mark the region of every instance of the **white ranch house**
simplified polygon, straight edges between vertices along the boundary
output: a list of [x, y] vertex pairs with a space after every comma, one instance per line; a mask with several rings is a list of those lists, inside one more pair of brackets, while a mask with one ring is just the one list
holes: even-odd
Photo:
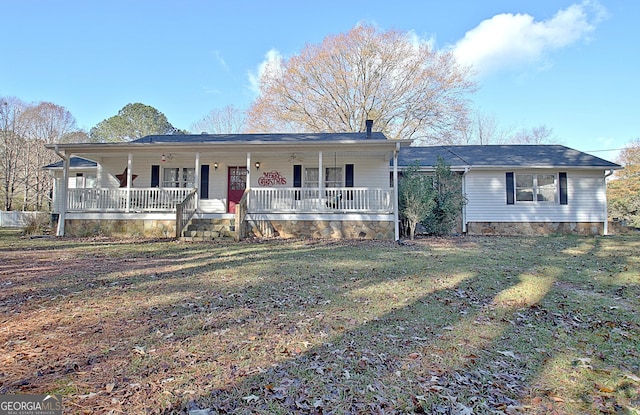
[[62, 163], [46, 166], [55, 173], [54, 213], [59, 217], [57, 235], [82, 235], [93, 234], [196, 238], [263, 236], [392, 239], [399, 239], [397, 198], [395, 192], [398, 174], [395, 168], [390, 180], [390, 164], [395, 167], [400, 149], [410, 145], [410, 140], [393, 141], [370, 129], [365, 133], [186, 135], [168, 135], [150, 136], [124, 143], [61, 144], [48, 146], [62, 158]]
[[460, 231], [466, 234], [607, 234], [606, 178], [620, 165], [562, 146], [552, 145], [460, 146], [410, 147], [411, 140], [388, 140], [383, 134], [369, 131], [365, 133], [192, 135], [149, 136], [127, 143], [60, 144], [48, 146], [62, 158], [61, 162], [45, 167], [53, 172], [55, 178], [53, 211], [59, 217], [57, 234], [74, 236], [98, 234], [124, 236], [180, 237], [197, 240], [223, 237], [276, 236], [285, 237], [399, 239], [397, 183], [403, 169], [416, 164], [426, 173], [432, 172], [439, 156], [462, 176], [462, 189], [467, 201], [461, 213]]

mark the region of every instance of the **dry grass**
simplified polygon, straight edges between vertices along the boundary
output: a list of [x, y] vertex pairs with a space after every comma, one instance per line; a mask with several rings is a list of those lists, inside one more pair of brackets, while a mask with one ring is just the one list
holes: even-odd
[[26, 239], [11, 231], [0, 230], [0, 393], [63, 393], [66, 413], [186, 413], [200, 408], [211, 413], [317, 414], [376, 413], [638, 413], [640, 401], [640, 240], [636, 237], [580, 238], [484, 238], [428, 239], [401, 246], [388, 242], [283, 241], [191, 244], [168, 241], [92, 239]]

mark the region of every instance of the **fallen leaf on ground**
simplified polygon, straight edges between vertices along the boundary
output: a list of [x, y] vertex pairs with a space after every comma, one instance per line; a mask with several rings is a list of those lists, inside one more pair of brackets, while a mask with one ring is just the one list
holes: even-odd
[[517, 359], [517, 358], [513, 351], [499, 351], [499, 350], [496, 352], [502, 355], [507, 356], [512, 358]]
[[254, 402], [259, 400], [259, 397], [255, 395], [251, 394], [253, 395], [249, 395], [242, 398], [244, 400], [247, 402]]

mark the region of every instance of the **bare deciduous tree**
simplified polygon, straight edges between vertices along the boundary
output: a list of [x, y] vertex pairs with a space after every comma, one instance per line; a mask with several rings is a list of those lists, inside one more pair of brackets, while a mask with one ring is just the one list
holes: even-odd
[[612, 219], [620, 221], [630, 226], [640, 227], [640, 138], [637, 138], [626, 145], [620, 154], [617, 161], [625, 168], [617, 171], [612, 179], [607, 182], [607, 197], [609, 200], [609, 213]]
[[28, 108], [20, 115], [20, 121], [23, 126], [26, 152], [24, 156], [24, 175], [22, 180], [24, 185], [24, 207], [30, 206], [37, 210], [41, 210], [48, 207], [47, 203], [52, 187], [51, 176], [42, 170], [43, 166], [52, 162], [56, 159], [55, 154], [45, 148], [44, 145], [59, 142], [66, 136], [77, 130], [76, 121], [70, 112], [63, 107], [49, 102], [42, 102]]
[[56, 104], [43, 102], [34, 104], [27, 104], [17, 98], [9, 97], [0, 97], [0, 169], [2, 210], [47, 210], [52, 183], [48, 174], [41, 167], [57, 159], [53, 153], [45, 149], [44, 144], [57, 142], [82, 133], [76, 130], [76, 121], [66, 109]]
[[505, 128], [500, 125], [495, 115], [488, 114], [480, 112], [475, 112], [470, 118], [468, 123], [462, 131], [462, 144], [471, 145], [505, 144], [509, 141], [509, 137], [513, 132], [513, 127], [509, 128]]
[[521, 128], [517, 130], [515, 126], [505, 127], [501, 126], [496, 116], [480, 112], [475, 112], [462, 131], [458, 142], [467, 145], [515, 144], [549, 144], [560, 142], [553, 134], [553, 129], [544, 125], [528, 128]]
[[23, 140], [18, 120], [21, 113], [26, 108], [26, 104], [17, 98], [11, 97], [0, 97], [0, 172], [2, 179], [2, 193], [3, 209], [8, 211], [13, 210], [14, 204], [14, 199], [20, 185], [19, 178], [19, 173], [23, 148]]
[[435, 52], [428, 42], [417, 41], [406, 33], [397, 31], [379, 32], [374, 26], [360, 25], [345, 33], [328, 37], [319, 45], [308, 45], [297, 55], [266, 68], [260, 79], [260, 94], [250, 107], [248, 114], [248, 130], [254, 132], [278, 131], [339, 132], [364, 132], [366, 119], [373, 119], [376, 126], [390, 138], [412, 138], [428, 143], [444, 143], [452, 141], [464, 123], [468, 113], [467, 95], [475, 90], [475, 85], [469, 79], [468, 69], [458, 65], [450, 52]]
[[524, 128], [518, 131], [510, 137], [510, 143], [515, 144], [551, 144], [559, 141], [553, 136], [553, 129], [548, 127], [545, 125], [542, 125], [528, 129]]
[[241, 133], [245, 130], [246, 120], [246, 115], [245, 111], [239, 110], [232, 105], [228, 105], [221, 109], [213, 109], [205, 116], [200, 120], [192, 124], [190, 129], [192, 133], [196, 134], [204, 132], [212, 134], [232, 134]]

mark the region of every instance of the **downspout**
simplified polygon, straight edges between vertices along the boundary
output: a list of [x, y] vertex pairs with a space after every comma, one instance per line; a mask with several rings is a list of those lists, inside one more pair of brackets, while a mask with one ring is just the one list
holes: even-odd
[[614, 174], [614, 170], [610, 169], [608, 173], [605, 174], [603, 178], [604, 188], [604, 216], [603, 231], [603, 235], [606, 236], [608, 235], [608, 204], [606, 192], [607, 184], [607, 178]]
[[465, 203], [463, 204], [462, 211], [462, 233], [465, 234], [467, 233], [467, 219], [466, 196], [466, 176], [470, 169], [470, 167], [466, 166], [462, 175], [462, 193], [465, 200]]
[[60, 205], [60, 210], [56, 232], [56, 236], [64, 236], [65, 230], [65, 226], [66, 214], [68, 199], [68, 187], [69, 165], [69, 158], [65, 155], [59, 151], [58, 144], [56, 144], [54, 148], [54, 152], [63, 160], [63, 177], [61, 189], [62, 197], [63, 195]]
[[400, 149], [400, 143], [396, 143], [396, 149], [394, 150], [393, 175], [393, 201], [394, 205], [393, 209], [394, 213], [394, 232], [395, 240], [398, 241], [400, 240], [400, 229], [399, 218], [398, 183], [398, 157]]

